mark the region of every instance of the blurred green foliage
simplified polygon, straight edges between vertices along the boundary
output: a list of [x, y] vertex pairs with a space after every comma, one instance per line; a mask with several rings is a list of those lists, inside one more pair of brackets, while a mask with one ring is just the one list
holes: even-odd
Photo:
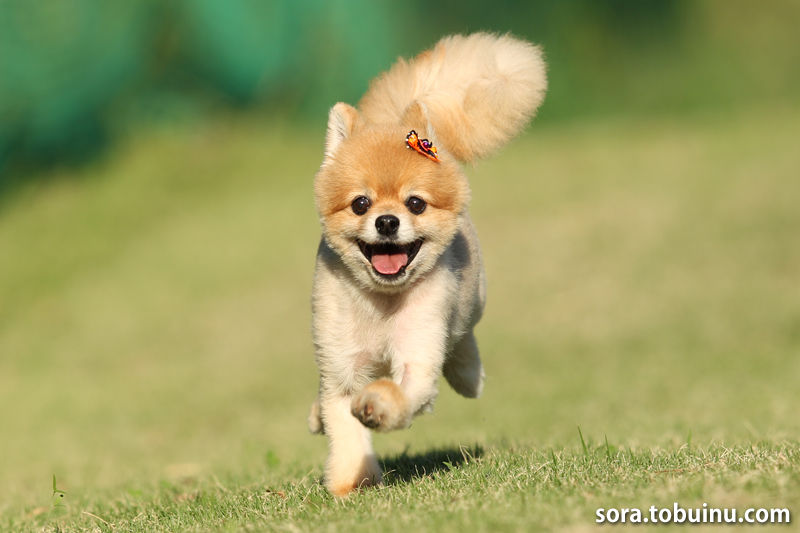
[[549, 60], [551, 89], [539, 119], [546, 121], [600, 114], [643, 114], [725, 110], [754, 103], [790, 101], [800, 78], [800, 48], [795, 31], [800, 22], [800, 3], [791, 0], [757, 3], [744, 1], [572, 0], [481, 2], [407, 0], [392, 3], [363, 0], [286, 0], [225, 2], [221, 0], [106, 2], [75, 0], [69, 2], [10, 0], [0, 3], [0, 179], [11, 170], [23, 175], [33, 165], [84, 159], [106, 144], [119, 129], [146, 120], [173, 120], [202, 115], [211, 108], [258, 106], [278, 116], [324, 121], [326, 107], [338, 100], [356, 102], [370, 79], [400, 55], [411, 55], [429, 46], [444, 34], [479, 30], [508, 31], [542, 44]]

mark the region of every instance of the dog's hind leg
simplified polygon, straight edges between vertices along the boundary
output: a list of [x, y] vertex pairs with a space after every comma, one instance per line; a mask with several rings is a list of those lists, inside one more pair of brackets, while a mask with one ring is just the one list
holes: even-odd
[[485, 376], [480, 358], [476, 340], [474, 334], [470, 332], [460, 339], [455, 345], [451, 353], [447, 356], [443, 370], [444, 376], [453, 389], [458, 393], [468, 398], [478, 398], [482, 391]]
[[320, 403], [318, 398], [312, 403], [307, 421], [309, 430], [313, 434], [324, 434], [324, 427], [322, 421], [320, 409]]

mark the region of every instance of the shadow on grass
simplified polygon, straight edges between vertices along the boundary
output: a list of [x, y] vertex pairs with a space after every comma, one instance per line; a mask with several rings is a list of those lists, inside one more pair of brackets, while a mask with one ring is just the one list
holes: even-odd
[[385, 458], [381, 461], [384, 471], [384, 482], [389, 485], [406, 482], [419, 478], [432, 475], [441, 471], [449, 471], [462, 466], [481, 457], [484, 453], [483, 447], [476, 445], [468, 447], [464, 446], [436, 449], [423, 453], [410, 455], [405, 451], [397, 456]]

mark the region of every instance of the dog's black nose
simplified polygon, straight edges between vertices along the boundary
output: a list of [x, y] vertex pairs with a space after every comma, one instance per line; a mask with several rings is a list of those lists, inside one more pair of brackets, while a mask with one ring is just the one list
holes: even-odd
[[386, 236], [392, 236], [396, 234], [398, 230], [400, 222], [396, 216], [392, 215], [380, 215], [375, 222], [376, 228], [379, 234]]

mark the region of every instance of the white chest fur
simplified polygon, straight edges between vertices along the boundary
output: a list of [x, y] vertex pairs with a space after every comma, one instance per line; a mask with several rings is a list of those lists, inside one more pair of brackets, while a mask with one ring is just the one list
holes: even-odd
[[446, 270], [440, 270], [420, 281], [403, 293], [387, 294], [368, 292], [354, 285], [345, 274], [322, 265], [317, 269], [314, 292], [314, 338], [321, 374], [336, 383], [336, 387], [344, 393], [350, 392], [379, 377], [387, 377], [399, 383], [403, 380], [406, 366], [425, 358], [426, 366], [441, 366], [449, 333], [447, 325], [452, 311], [454, 296], [457, 292], [455, 275]]

